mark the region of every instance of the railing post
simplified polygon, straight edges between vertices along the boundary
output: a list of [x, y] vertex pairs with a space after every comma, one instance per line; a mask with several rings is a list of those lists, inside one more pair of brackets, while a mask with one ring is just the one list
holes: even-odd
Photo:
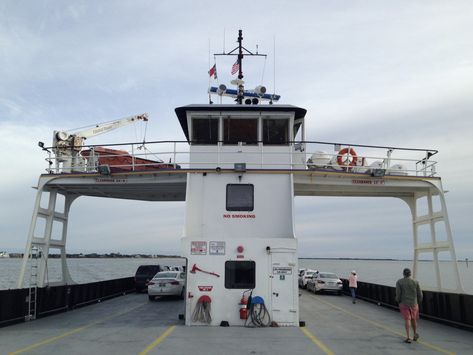
[[386, 163], [385, 169], [388, 170], [390, 167], [391, 160], [391, 156], [393, 151], [392, 149], [388, 149], [387, 154], [387, 158], [385, 163]]
[[176, 143], [177, 144], [175, 140], [173, 143], [173, 156], [174, 168], [178, 167], [177, 166], [176, 160], [176, 156], [177, 152], [176, 151], [177, 147]]
[[136, 170], [135, 169], [135, 157], [134, 148], [134, 144], [131, 145], [132, 155], [132, 171]]

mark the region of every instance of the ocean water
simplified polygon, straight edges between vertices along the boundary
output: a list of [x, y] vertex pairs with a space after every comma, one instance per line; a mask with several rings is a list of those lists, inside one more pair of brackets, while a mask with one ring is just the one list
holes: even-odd
[[[299, 259], [299, 267], [334, 272], [341, 278], [347, 278], [352, 270], [357, 271], [359, 281], [367, 282], [391, 286], [395, 285], [396, 280], [402, 277], [402, 270], [406, 267], [412, 267], [412, 261], [370, 260], [307, 259], [306, 259]], [[128, 258], [124, 259], [110, 258], [101, 258], [93, 259], [69, 259], [68, 264], [72, 278], [78, 283], [84, 283], [133, 276], [139, 265], [149, 264], [172, 265], [185, 265], [185, 259], [177, 258]], [[20, 271], [21, 259], [0, 259], [0, 289], [15, 288]], [[434, 285], [435, 277], [432, 262], [425, 261], [419, 263], [419, 280], [422, 287], [427, 289]], [[465, 293], [473, 294], [473, 262], [469, 263], [468, 268], [465, 262], [458, 262], [459, 270]], [[442, 262], [440, 266], [442, 283], [446, 287], [453, 288], [454, 284], [452, 264], [448, 262]], [[48, 280], [53, 281], [59, 279], [60, 263], [59, 259], [48, 259]]]
[[[179, 258], [76, 258], [72, 258], [67, 261], [70, 273], [73, 280], [78, 283], [86, 283], [128, 277], [134, 276], [139, 265], [155, 264], [172, 266], [185, 265], [185, 259]], [[21, 267], [22, 259], [12, 258], [0, 258], [0, 289], [16, 288], [16, 283], [19, 277]], [[47, 279], [51, 281], [59, 280], [61, 270], [59, 259], [48, 259], [48, 272]], [[25, 277], [27, 281], [30, 269], [28, 264]]]

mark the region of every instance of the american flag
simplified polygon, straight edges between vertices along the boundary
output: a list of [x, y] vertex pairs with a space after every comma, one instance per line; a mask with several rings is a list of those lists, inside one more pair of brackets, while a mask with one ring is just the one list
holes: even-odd
[[233, 75], [239, 71], [239, 60], [237, 59], [235, 63], [233, 65], [231, 70], [231, 74]]

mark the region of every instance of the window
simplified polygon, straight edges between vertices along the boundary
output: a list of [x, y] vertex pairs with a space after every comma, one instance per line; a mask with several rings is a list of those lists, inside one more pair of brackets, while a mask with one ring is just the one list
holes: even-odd
[[281, 144], [288, 144], [289, 127], [289, 123], [288, 119], [263, 119], [263, 144], [272, 144], [276, 145]]
[[192, 144], [218, 144], [218, 118], [194, 118], [192, 121]]
[[226, 194], [226, 211], [253, 211], [254, 207], [254, 185], [250, 184], [228, 184]]
[[251, 289], [255, 288], [255, 261], [227, 261], [225, 264], [225, 288], [230, 289]]
[[294, 124], [294, 129], [293, 127], [294, 135], [294, 141], [297, 140], [302, 140], [301, 134], [302, 136], [302, 130], [300, 130], [302, 126], [302, 122], [298, 122]]
[[258, 130], [258, 119], [233, 119], [225, 118], [224, 121], [224, 136], [223, 138], [224, 144], [237, 144], [241, 142], [248, 144], [257, 144], [258, 138], [257, 132]]

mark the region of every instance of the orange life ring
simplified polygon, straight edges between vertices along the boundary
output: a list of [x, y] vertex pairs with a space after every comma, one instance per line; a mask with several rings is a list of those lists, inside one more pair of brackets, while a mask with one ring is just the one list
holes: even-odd
[[[356, 166], [358, 158], [356, 153], [354, 149], [352, 148], [342, 148], [338, 153], [337, 160], [337, 164], [340, 166], [345, 167], [349, 167]], [[347, 159], [343, 160], [343, 155], [347, 155]]]

